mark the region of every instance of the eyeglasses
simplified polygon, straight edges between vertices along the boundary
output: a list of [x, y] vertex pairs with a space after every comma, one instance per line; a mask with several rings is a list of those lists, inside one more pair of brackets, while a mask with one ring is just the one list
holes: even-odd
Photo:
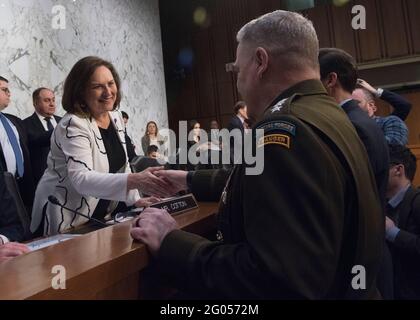
[[226, 72], [232, 72], [237, 73], [239, 71], [237, 66], [236, 66], [234, 62], [230, 62], [225, 65], [225, 68]]
[[1, 89], [4, 93], [9, 94], [10, 94], [10, 90], [7, 88], [0, 88], [0, 91]]

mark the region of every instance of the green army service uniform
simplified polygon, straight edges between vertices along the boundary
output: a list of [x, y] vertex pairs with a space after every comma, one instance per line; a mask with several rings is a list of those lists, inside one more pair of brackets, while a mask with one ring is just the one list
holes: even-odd
[[198, 199], [204, 200], [221, 195], [224, 186], [219, 215], [219, 241], [210, 241], [199, 236], [177, 230], [170, 233], [163, 241], [158, 257], [163, 272], [175, 281], [178, 287], [199, 297], [217, 298], [252, 299], [364, 299], [376, 297], [376, 275], [381, 259], [384, 234], [384, 223], [374, 179], [365, 149], [356, 132], [346, 115], [326, 93], [319, 80], [309, 80], [297, 84], [280, 95], [266, 111], [254, 128], [264, 130], [264, 136], [256, 142], [257, 147], [265, 146], [264, 172], [260, 175], [245, 175], [246, 164], [236, 165], [230, 175], [224, 170], [197, 171], [192, 178], [192, 191]]

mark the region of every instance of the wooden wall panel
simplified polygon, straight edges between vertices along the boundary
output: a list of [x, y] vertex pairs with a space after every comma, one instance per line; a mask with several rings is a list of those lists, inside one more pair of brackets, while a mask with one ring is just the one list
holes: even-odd
[[218, 104], [219, 110], [218, 114], [224, 114], [228, 113], [233, 114], [233, 109], [234, 105], [237, 101], [233, 95], [232, 94], [233, 91], [236, 91], [236, 84], [232, 83], [222, 83], [218, 85], [219, 106]]
[[355, 39], [355, 35], [352, 28], [351, 23], [352, 18], [351, 11], [351, 7], [350, 3], [341, 7], [331, 6], [332, 24], [333, 37], [334, 37], [333, 45], [346, 51], [354, 57], [358, 61], [359, 61], [356, 48]]
[[318, 6], [304, 11], [303, 13], [306, 17], [312, 21], [316, 30], [321, 48], [332, 47], [333, 45], [330, 22], [330, 11], [328, 6]]
[[383, 56], [381, 41], [381, 34], [379, 26], [378, 12], [375, 1], [365, 0], [359, 0], [356, 4], [363, 5], [366, 9], [366, 30], [361, 29], [356, 31], [358, 36], [360, 61], [363, 62], [368, 62], [381, 59]]
[[227, 128], [229, 122], [233, 115], [231, 114], [233, 113], [228, 113], [230, 114], [223, 114], [220, 116], [221, 122], [220, 120], [220, 124], [223, 128]]
[[405, 19], [403, 5], [403, 0], [379, 0], [378, 3], [382, 17], [382, 27], [384, 34], [386, 56], [390, 58], [405, 56], [409, 54], [408, 39], [405, 24]]
[[420, 1], [418, 0], [407, 0], [406, 3], [407, 3], [408, 21], [410, 29], [410, 40], [412, 44], [413, 53], [418, 54], [420, 54]]
[[[412, 103], [412, 108], [408, 117], [406, 120], [406, 123], [409, 129], [409, 144], [420, 144], [420, 92], [415, 92], [411, 93], [403, 94], [406, 99]], [[420, 166], [419, 169], [420, 172]]]
[[227, 27], [215, 27], [212, 32], [213, 45], [214, 53], [214, 57], [216, 77], [216, 81], [224, 83], [233, 81], [232, 80], [231, 74], [226, 72], [225, 67], [226, 63], [234, 62], [235, 58], [233, 52], [232, 46], [232, 42], [229, 37]]
[[[160, 0], [163, 45], [168, 97], [168, 109], [171, 128], [177, 129], [178, 120], [198, 119], [206, 122], [214, 118], [226, 126], [232, 114], [232, 107], [240, 98], [236, 88], [235, 76], [225, 72], [225, 63], [235, 61], [237, 31], [248, 21], [273, 10], [281, 8], [282, 0]], [[420, 54], [420, 0], [355, 0], [342, 7], [327, 5], [319, 6], [302, 12], [313, 22], [319, 38], [321, 47], [338, 47], [347, 51], [355, 57], [359, 63], [371, 65], [385, 61], [390, 63], [394, 59], [398, 60]], [[186, 76], [180, 79], [173, 75], [173, 70], [177, 68], [177, 56], [181, 48], [192, 46], [194, 53], [194, 64], [192, 70], [186, 70]], [[367, 12], [367, 29], [354, 31], [351, 26], [351, 7], [356, 4], [364, 5]], [[397, 83], [404, 83], [408, 78], [412, 79], [412, 74], [400, 65], [391, 66], [392, 71], [380, 75], [380, 85], [387, 85], [396, 82], [394, 75], [402, 75]], [[420, 143], [417, 129], [420, 118], [419, 111], [413, 107], [413, 113], [407, 121], [410, 128], [410, 143]], [[209, 15], [210, 23], [206, 28], [193, 25], [191, 17], [198, 6], [204, 7]], [[387, 114], [390, 107], [384, 106], [380, 113]], [[365, 70], [371, 71], [384, 69], [377, 66]], [[420, 107], [419, 97], [415, 95], [412, 97]], [[413, 68], [407, 68], [413, 72], [418, 72]]]
[[411, 145], [409, 146], [412, 153], [416, 156], [417, 162], [417, 170], [415, 176], [413, 180], [413, 185], [417, 187], [420, 187], [420, 144], [416, 145]]

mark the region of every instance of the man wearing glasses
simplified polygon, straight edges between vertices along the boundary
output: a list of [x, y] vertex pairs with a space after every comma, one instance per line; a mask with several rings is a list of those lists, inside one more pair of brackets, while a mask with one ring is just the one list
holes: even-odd
[[[252, 129], [262, 129], [265, 135], [253, 143], [258, 148], [264, 148], [264, 171], [259, 175], [247, 175], [248, 164], [235, 165], [229, 179], [219, 179], [223, 170], [212, 170], [191, 172], [179, 171], [160, 171], [155, 174], [168, 180], [181, 189], [190, 189], [199, 200], [210, 199], [212, 194], [220, 196], [217, 241], [210, 241], [200, 236], [179, 230], [175, 220], [164, 210], [149, 208], [143, 211], [131, 232], [132, 237], [142, 241], [156, 257], [164, 276], [193, 297], [243, 299], [366, 299], [376, 297], [375, 279], [381, 257], [384, 235], [384, 224], [374, 179], [365, 149], [347, 116], [327, 94], [320, 80], [318, 57], [318, 39], [311, 22], [299, 14], [280, 10], [265, 15], [245, 25], [237, 34], [238, 46], [234, 68], [237, 74], [237, 88], [248, 107], [248, 115], [254, 124]], [[361, 288], [354, 280], [355, 266], [366, 270]]]
[[23, 201], [28, 210], [32, 207], [34, 195], [34, 187], [29, 155], [27, 140], [27, 134], [24, 128], [22, 120], [12, 115], [3, 113], [3, 110], [9, 105], [10, 101], [11, 93], [9, 89], [9, 83], [7, 79], [0, 76], [0, 158], [3, 168], [8, 169], [5, 171], [12, 173], [16, 178]]

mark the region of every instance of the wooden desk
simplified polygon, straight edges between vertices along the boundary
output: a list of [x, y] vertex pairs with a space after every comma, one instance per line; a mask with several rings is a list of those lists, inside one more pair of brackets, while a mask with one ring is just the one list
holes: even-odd
[[[13, 259], [0, 265], [0, 299], [14, 300], [19, 299], [141, 299], [140, 284], [141, 272], [149, 264], [149, 255], [144, 245], [133, 241], [129, 233], [131, 226], [131, 221], [102, 229], [93, 232]], [[217, 203], [200, 203], [198, 209], [183, 213], [175, 217], [182, 229], [200, 234], [207, 234], [216, 228], [215, 214], [217, 207]], [[66, 269], [66, 290], [52, 290], [52, 278], [57, 275], [52, 273], [52, 268], [57, 265], [63, 265]]]

